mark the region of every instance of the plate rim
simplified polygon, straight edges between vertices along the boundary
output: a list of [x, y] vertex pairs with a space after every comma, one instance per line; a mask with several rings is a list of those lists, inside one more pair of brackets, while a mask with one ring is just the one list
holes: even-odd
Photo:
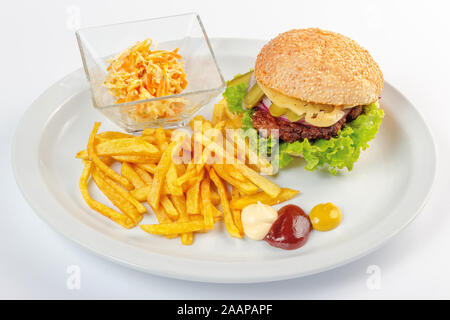
[[[58, 233], [91, 251], [97, 255], [124, 266], [137, 270], [161, 276], [185, 280], [216, 283], [253, 283], [275, 281], [306, 276], [336, 268], [354, 261], [375, 251], [385, 244], [411, 223], [420, 213], [430, 197], [435, 184], [438, 168], [437, 149], [433, 133], [419, 109], [415, 107], [413, 103], [392, 85], [386, 82], [389, 87], [406, 102], [410, 105], [421, 121], [430, 139], [433, 158], [432, 176], [429, 187], [421, 203], [414, 212], [389, 234], [374, 241], [371, 246], [349, 257], [344, 258], [337, 262], [315, 268], [307, 272], [301, 272], [295, 273], [258, 276], [243, 278], [239, 276], [209, 276], [205, 274], [193, 274], [189, 272], [177, 272], [173, 270], [168, 271], [155, 268], [150, 269], [138, 264], [123, 260], [116, 256], [101, 251], [80, 237], [76, 237], [73, 233], [67, 230], [60, 230], [54, 222], [33, 199], [32, 195], [26, 185], [22, 175], [17, 165], [18, 153], [18, 141], [25, 132], [21, 131], [40, 101], [45, 99], [49, 93], [66, 81], [70, 81], [78, 76], [83, 77], [84, 83], [79, 89], [66, 87], [70, 95], [63, 100], [68, 100], [87, 88], [81, 67], [60, 79], [46, 89], [39, 97], [34, 100], [21, 117], [16, 128], [12, 142], [11, 157], [11, 162], [15, 180], [24, 198], [35, 213], [53, 229]], [[263, 44], [266, 40], [246, 38], [222, 38], [210, 38], [212, 45], [218, 42], [241, 42]], [[51, 118], [51, 114], [59, 109], [64, 102], [55, 105], [47, 120]], [[164, 256], [168, 260], [180, 261], [184, 259]], [[43, 132], [39, 132], [37, 140], [40, 141]], [[37, 170], [36, 175], [43, 179], [42, 175]], [[162, 257], [157, 253], [152, 253], [152, 255]], [[210, 264], [222, 264], [224, 263], [210, 262]], [[40, 158], [31, 160], [38, 162]], [[287, 259], [295, 259], [294, 256]]]

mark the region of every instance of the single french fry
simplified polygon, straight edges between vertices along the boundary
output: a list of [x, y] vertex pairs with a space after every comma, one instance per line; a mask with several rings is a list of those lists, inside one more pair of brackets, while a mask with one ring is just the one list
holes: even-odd
[[[241, 210], [232, 208], [232, 213], [234, 222], [236, 226], [239, 230], [242, 236], [244, 233], [244, 231], [241, 218]], [[233, 186], [232, 191], [232, 200], [235, 200], [239, 198], [239, 192], [236, 187], [235, 189]]]
[[164, 209], [168, 215], [172, 220], [177, 220], [179, 216], [179, 214], [171, 200], [170, 200], [168, 196], [162, 196], [160, 202], [161, 204]]
[[250, 204], [254, 204], [260, 202], [264, 204], [271, 205], [275, 205], [291, 199], [297, 195], [299, 191], [287, 188], [282, 188], [280, 193], [275, 197], [270, 197], [266, 192], [260, 192], [254, 195], [246, 196], [242, 197], [238, 199], [234, 199], [231, 204], [231, 208], [241, 210]]
[[89, 195], [87, 184], [92, 170], [93, 165], [92, 161], [84, 161], [84, 167], [80, 179], [79, 184], [79, 188], [83, 198], [90, 208], [96, 211], [127, 229], [132, 228], [136, 225], [134, 221], [125, 215], [118, 212], [95, 200]]
[[181, 186], [177, 184], [177, 173], [176, 168], [174, 163], [171, 163], [171, 164], [167, 173], [165, 183], [167, 184], [167, 188], [170, 194], [179, 196], [183, 195], [183, 190]]
[[211, 200], [210, 179], [208, 175], [206, 175], [206, 177], [201, 183], [200, 188], [200, 192], [202, 204], [202, 211], [204, 218], [204, 222], [207, 229], [214, 229], [214, 219], [212, 206]]
[[[118, 161], [124, 162], [139, 163], [155, 163], [159, 161], [160, 155], [160, 154], [152, 156], [144, 155], [136, 154], [138, 155], [110, 155], [104, 154], [105, 152], [101, 150], [101, 154], [97, 153], [98, 156], [102, 159], [104, 159], [108, 157], [112, 157], [114, 159]], [[85, 160], [89, 160], [89, 158], [87, 150], [81, 150], [83, 151], [79, 151], [76, 155], [76, 159], [77, 158]]]
[[124, 186], [128, 190], [132, 190], [133, 186], [128, 179], [120, 175], [102, 161], [97, 155], [95, 151], [95, 147], [94, 143], [95, 141], [95, 137], [100, 126], [100, 122], [96, 122], [89, 138], [88, 144], [87, 148], [89, 157], [94, 163], [97, 168], [103, 172], [112, 179], [117, 182]]
[[107, 181], [103, 180], [98, 172], [98, 169], [94, 169], [92, 172], [92, 176], [95, 182], [98, 187], [109, 200], [122, 212], [129, 217], [134, 221], [136, 225], [142, 220], [142, 215], [137, 210], [135, 206], [134, 206], [117, 192], [115, 190]]
[[210, 168], [209, 175], [211, 179], [216, 186], [221, 200], [221, 204], [226, 228], [229, 234], [234, 237], [242, 238], [242, 236], [239, 231], [239, 230], [234, 223], [232, 214], [228, 200], [227, 192], [220, 178], [218, 177], [213, 168]]
[[180, 222], [164, 224], [140, 225], [141, 229], [151, 234], [160, 235], [170, 235], [182, 233], [200, 231], [205, 229], [205, 225], [204, 225], [203, 221], [191, 221], [187, 222]]
[[140, 188], [145, 186], [146, 184], [134, 169], [131, 165], [126, 162], [122, 163], [121, 171], [121, 175], [128, 179], [134, 186], [136, 188]]
[[183, 245], [191, 245], [193, 244], [194, 236], [194, 232], [185, 232], [181, 234], [180, 238]]
[[200, 197], [199, 198], [200, 192], [200, 181], [197, 181], [197, 182], [187, 189], [186, 196], [186, 201], [187, 213], [190, 214], [196, 214], [200, 213], [200, 209], [199, 205]]
[[110, 131], [105, 131], [96, 135], [96, 142], [101, 143], [105, 141], [106, 140], [117, 139], [130, 138], [134, 138], [134, 136], [130, 134], [122, 133], [124, 132]]
[[154, 134], [154, 135], [156, 139], [156, 143], [161, 151], [163, 151], [167, 148], [168, 144], [168, 139], [167, 141], [165, 133], [162, 127], [158, 127], [160, 128], [157, 128]]
[[172, 152], [173, 148], [177, 145], [178, 141], [174, 141], [170, 143], [170, 144], [163, 153], [160, 161], [157, 166], [156, 171], [153, 178], [152, 186], [147, 199], [149, 203], [152, 207], [157, 209], [159, 205], [159, 200], [161, 193], [161, 191], [165, 177], [170, 166], [172, 157]]
[[153, 180], [153, 179], [149, 173], [145, 170], [136, 165], [132, 165], [132, 167], [144, 182], [147, 185], [151, 185]]
[[[103, 173], [102, 171], [98, 170], [95, 171], [100, 175], [100, 177], [108, 183], [114, 190], [136, 207], [137, 211], [142, 214], [143, 213], [147, 212], [147, 208], [143, 205], [126, 190], [121, 186], [114, 181]], [[145, 197], [144, 200], [142, 201], [145, 201]]]
[[96, 145], [96, 151], [99, 156], [106, 156], [129, 155], [137, 155], [144, 156], [152, 158], [158, 158], [160, 154], [158, 148], [148, 142], [144, 140], [139, 138], [134, 137], [132, 138], [109, 139], [102, 142]]

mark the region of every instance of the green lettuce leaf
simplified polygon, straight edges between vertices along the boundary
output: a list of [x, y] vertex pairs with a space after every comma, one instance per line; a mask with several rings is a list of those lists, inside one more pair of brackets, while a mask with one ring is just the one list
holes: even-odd
[[226, 99], [229, 110], [234, 113], [240, 114], [244, 112], [245, 111], [242, 106], [243, 100], [246, 94], [248, 87], [248, 82], [245, 82], [235, 86], [227, 87], [224, 93], [223, 92], [223, 97]]
[[384, 116], [383, 110], [378, 108], [378, 103], [373, 103], [364, 107], [364, 113], [353, 121], [345, 125], [335, 138], [328, 140], [321, 139], [311, 143], [307, 140], [302, 141], [301, 153], [308, 164], [304, 167], [308, 170], [315, 170], [321, 167], [327, 167], [332, 174], [337, 174], [338, 169], [346, 168], [351, 171], [355, 162], [358, 160], [361, 150], [365, 150], [369, 147], [368, 142], [375, 137]]
[[321, 139], [311, 142], [307, 139], [293, 143], [281, 142], [278, 144], [276, 140], [271, 137], [266, 138], [260, 137], [252, 126], [252, 110], [244, 110], [242, 107], [242, 102], [245, 96], [248, 85], [246, 82], [236, 86], [232, 86], [226, 89], [223, 95], [227, 102], [229, 110], [235, 113], [242, 114], [242, 119], [244, 134], [249, 140], [251, 146], [255, 148], [259, 153], [263, 152], [270, 157], [277, 163], [279, 168], [284, 168], [293, 160], [293, 156], [303, 156], [306, 162], [305, 169], [312, 171], [322, 168], [327, 168], [329, 172], [336, 175], [340, 169], [346, 168], [351, 171], [361, 152], [369, 147], [368, 142], [373, 139], [378, 131], [384, 115], [383, 110], [378, 108], [378, 103], [373, 103], [364, 107], [364, 112], [358, 118], [351, 122], [346, 124], [336, 137], [327, 140]]
[[305, 169], [312, 171], [323, 167], [333, 174], [337, 174], [339, 169], [347, 168], [350, 172], [353, 168], [354, 164], [358, 159], [361, 151], [369, 147], [368, 142], [374, 138], [378, 130], [384, 116], [383, 110], [378, 108], [377, 102], [364, 107], [364, 113], [352, 122], [346, 124], [336, 137], [329, 140], [321, 139], [311, 142], [307, 138], [301, 142], [297, 141], [293, 143], [280, 142], [279, 155], [278, 154], [279, 169], [288, 165], [292, 159], [292, 155], [302, 155], [306, 162]]

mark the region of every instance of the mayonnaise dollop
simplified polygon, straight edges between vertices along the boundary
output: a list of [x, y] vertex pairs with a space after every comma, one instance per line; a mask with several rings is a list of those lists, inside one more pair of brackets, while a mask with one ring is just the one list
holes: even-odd
[[278, 217], [277, 211], [272, 207], [258, 202], [257, 204], [253, 204], [249, 205], [242, 210], [241, 217], [243, 227], [245, 235], [250, 238], [254, 240], [262, 240], [266, 236], [270, 229], [272, 225]]

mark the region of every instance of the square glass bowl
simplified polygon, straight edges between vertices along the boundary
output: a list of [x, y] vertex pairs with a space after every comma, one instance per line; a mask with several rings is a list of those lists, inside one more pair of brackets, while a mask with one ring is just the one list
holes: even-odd
[[[76, 35], [85, 71], [90, 86], [93, 105], [98, 110], [115, 123], [128, 132], [136, 132], [148, 127], [157, 127], [172, 128], [184, 126], [194, 115], [198, 111], [219, 94], [225, 88], [225, 82], [215, 59], [214, 54], [199, 16], [194, 13], [185, 14], [116, 24], [78, 29]], [[179, 47], [178, 53], [182, 56], [188, 85], [180, 94], [116, 104], [116, 99], [104, 84], [107, 73], [108, 59], [112, 58], [129, 47], [148, 38], [153, 40], [152, 50], [157, 42], [157, 50], [162, 49], [171, 51]], [[182, 111], [175, 116], [168, 118], [150, 119], [143, 116], [142, 110], [160, 104], [159, 103], [176, 102]]]

